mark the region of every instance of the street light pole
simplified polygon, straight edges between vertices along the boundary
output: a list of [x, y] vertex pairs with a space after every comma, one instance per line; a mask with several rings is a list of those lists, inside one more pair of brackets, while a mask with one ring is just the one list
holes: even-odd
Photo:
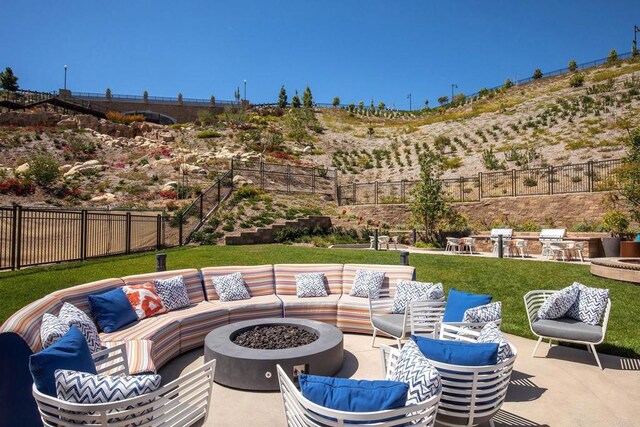
[[410, 92], [407, 96], [407, 97], [409, 100], [409, 110], [412, 111], [412, 96]]
[[244, 100], [246, 103], [247, 98], [246, 93], [247, 81], [245, 78], [244, 83]]
[[67, 69], [68, 67], [65, 63], [64, 68], [64, 88], [66, 91], [67, 85]]
[[452, 84], [451, 87], [451, 94], [452, 92], [451, 99], [451, 103], [453, 103], [454, 99], [454, 88], [458, 88], [459, 87], [455, 84]]
[[637, 42], [637, 35], [639, 31], [640, 33], [640, 28], [636, 25], [634, 25], [634, 37], [632, 53], [632, 57], [634, 57], [638, 55]]

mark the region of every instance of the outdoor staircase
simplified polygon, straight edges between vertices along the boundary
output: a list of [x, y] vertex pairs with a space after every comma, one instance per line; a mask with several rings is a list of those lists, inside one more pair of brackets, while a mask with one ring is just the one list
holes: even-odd
[[275, 224], [265, 227], [261, 227], [251, 231], [243, 231], [236, 235], [229, 235], [225, 236], [225, 245], [244, 245], [259, 244], [274, 243], [276, 232], [285, 228], [285, 227], [298, 228], [306, 227], [312, 229], [316, 227], [320, 227], [324, 229], [329, 229], [332, 225], [330, 216], [308, 216], [310, 217], [286, 221], [282, 224]]
[[46, 104], [83, 114], [88, 114], [100, 118], [106, 118], [106, 111], [95, 105], [91, 105], [90, 101], [83, 100], [67, 96], [62, 96], [55, 92], [18, 91], [18, 92], [5, 92], [0, 99], [0, 107], [4, 107], [13, 110], [26, 110], [41, 105]]

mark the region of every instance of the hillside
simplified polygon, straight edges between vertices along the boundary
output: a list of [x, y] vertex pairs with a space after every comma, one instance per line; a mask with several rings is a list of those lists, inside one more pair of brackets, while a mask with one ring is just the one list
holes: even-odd
[[[338, 168], [341, 183], [413, 179], [419, 175], [418, 156], [427, 146], [440, 151], [448, 157], [446, 177], [469, 176], [482, 171], [564, 164], [621, 157], [625, 153], [624, 140], [628, 129], [640, 126], [640, 63], [636, 60], [581, 71], [583, 86], [572, 87], [570, 83], [576, 73], [546, 79], [496, 92], [486, 91], [480, 99], [460, 101], [454, 106], [411, 113], [355, 107], [352, 112], [344, 109], [288, 110], [273, 108], [244, 111], [230, 110], [216, 117], [204, 114], [194, 123], [169, 127], [144, 123], [120, 124], [85, 116], [69, 116], [50, 110], [0, 113], [0, 206], [18, 202], [24, 205], [93, 206], [161, 208], [174, 208], [189, 201], [201, 189], [206, 188], [219, 173], [228, 169], [230, 158], [252, 162], [261, 159], [294, 165], [315, 165]], [[59, 167], [60, 173], [49, 179], [34, 179], [34, 168], [43, 168], [42, 164]]]

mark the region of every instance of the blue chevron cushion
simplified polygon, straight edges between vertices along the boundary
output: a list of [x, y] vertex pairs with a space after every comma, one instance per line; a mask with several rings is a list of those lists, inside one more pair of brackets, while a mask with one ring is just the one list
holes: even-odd
[[492, 301], [492, 296], [488, 295], [474, 294], [456, 290], [457, 289], [450, 289], [443, 317], [443, 322], [462, 322], [466, 310], [476, 307], [488, 304]]
[[45, 349], [30, 356], [29, 361], [29, 366], [36, 388], [43, 393], [52, 396], [56, 396], [56, 389], [54, 375], [55, 371], [59, 369], [69, 369], [96, 374], [96, 369], [86, 339], [80, 330], [76, 326], [71, 326], [68, 332], [60, 339]]
[[[95, 375], [69, 370], [60, 369], [55, 372], [55, 380], [56, 394], [59, 399], [69, 402], [85, 404], [111, 403], [144, 395], [152, 392], [160, 388], [161, 377], [157, 375], [119, 376]], [[123, 421], [143, 414], [150, 411], [153, 407], [141, 411], [118, 417], [117, 412], [135, 408], [131, 405], [123, 407], [112, 410], [113, 417], [109, 419], [109, 422]], [[138, 425], [151, 420], [145, 417], [140, 422], [127, 424], [127, 426]], [[149, 403], [152, 399], [139, 403], [140, 405]]]
[[412, 335], [412, 339], [426, 358], [434, 361], [448, 364], [466, 366], [484, 366], [497, 364], [498, 352], [499, 343], [475, 343], [450, 340], [442, 340]]
[[359, 380], [308, 375], [300, 375], [299, 380], [300, 387], [303, 397], [321, 406], [332, 409], [351, 412], [372, 412], [405, 407], [409, 387], [406, 383], [382, 380]]

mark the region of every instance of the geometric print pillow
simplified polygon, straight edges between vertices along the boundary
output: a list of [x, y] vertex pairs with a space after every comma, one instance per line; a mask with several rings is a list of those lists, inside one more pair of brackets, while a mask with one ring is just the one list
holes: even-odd
[[351, 288], [350, 296], [368, 298], [371, 292], [371, 299], [378, 299], [380, 290], [384, 280], [385, 272], [381, 271], [359, 269], [356, 271], [352, 289]]
[[[42, 318], [40, 330], [40, 334], [43, 350], [53, 344], [65, 335], [70, 329], [69, 325], [62, 321], [54, 315], [47, 313], [45, 313]], [[4, 350], [8, 352], [8, 349]]]
[[87, 341], [88, 346], [91, 353], [94, 353], [102, 349], [101, 341], [99, 335], [97, 327], [87, 314], [73, 305], [65, 302], [59, 313], [59, 319], [70, 327], [71, 326], [76, 326], [82, 333]]
[[324, 297], [328, 296], [324, 283], [324, 273], [305, 273], [295, 275], [296, 283], [296, 293], [298, 298], [313, 297]]
[[492, 322], [501, 320], [501, 302], [498, 301], [484, 305], [468, 309], [464, 313], [463, 317], [462, 322], [477, 323], [481, 323]]
[[217, 294], [219, 295], [220, 301], [231, 301], [249, 299], [251, 298], [245, 286], [245, 283], [241, 272], [226, 275], [213, 277], [212, 280], [214, 286]]
[[154, 287], [164, 306], [169, 311], [174, 310], [189, 306], [190, 302], [185, 284], [184, 283], [183, 276], [177, 276], [165, 279], [154, 279], [153, 281]]
[[539, 319], [556, 319], [564, 316], [570, 308], [577, 300], [580, 288], [574, 284], [550, 295], [540, 308], [537, 315]]
[[[57, 398], [69, 402], [86, 404], [110, 403], [140, 396], [155, 391], [160, 387], [161, 377], [157, 375], [118, 376], [96, 375], [75, 371], [59, 369], [55, 371], [55, 378]], [[113, 423], [126, 420], [152, 410], [153, 406], [141, 412], [135, 413], [122, 417], [111, 417], [108, 422]], [[117, 408], [118, 411], [133, 409], [133, 405], [125, 408]], [[142, 423], [131, 423], [126, 426], [140, 425]], [[140, 402], [144, 405], [149, 402]]]
[[483, 327], [477, 340], [480, 343], [498, 343], [498, 353], [497, 362], [501, 363], [514, 355], [508, 341], [497, 325], [493, 322], [489, 322]]
[[406, 404], [408, 405], [420, 403], [440, 393], [442, 385], [440, 375], [438, 371], [421, 352], [416, 344], [412, 339], [405, 343], [401, 349], [394, 374], [391, 380], [404, 382], [409, 385]]
[[588, 287], [575, 281], [574, 286], [578, 287], [579, 293], [577, 300], [567, 311], [566, 316], [590, 325], [598, 325], [603, 313], [606, 308], [609, 296], [609, 289], [594, 288]]
[[440, 299], [444, 297], [443, 286], [441, 282], [436, 284], [429, 282], [407, 281], [399, 279], [397, 282], [397, 286], [392, 308], [392, 313], [400, 314], [404, 313], [407, 305], [412, 301], [423, 301]]
[[167, 311], [155, 290], [153, 283], [148, 282], [143, 284], [122, 286], [122, 289], [130, 302], [139, 320], [148, 317], [158, 314], [166, 313]]

